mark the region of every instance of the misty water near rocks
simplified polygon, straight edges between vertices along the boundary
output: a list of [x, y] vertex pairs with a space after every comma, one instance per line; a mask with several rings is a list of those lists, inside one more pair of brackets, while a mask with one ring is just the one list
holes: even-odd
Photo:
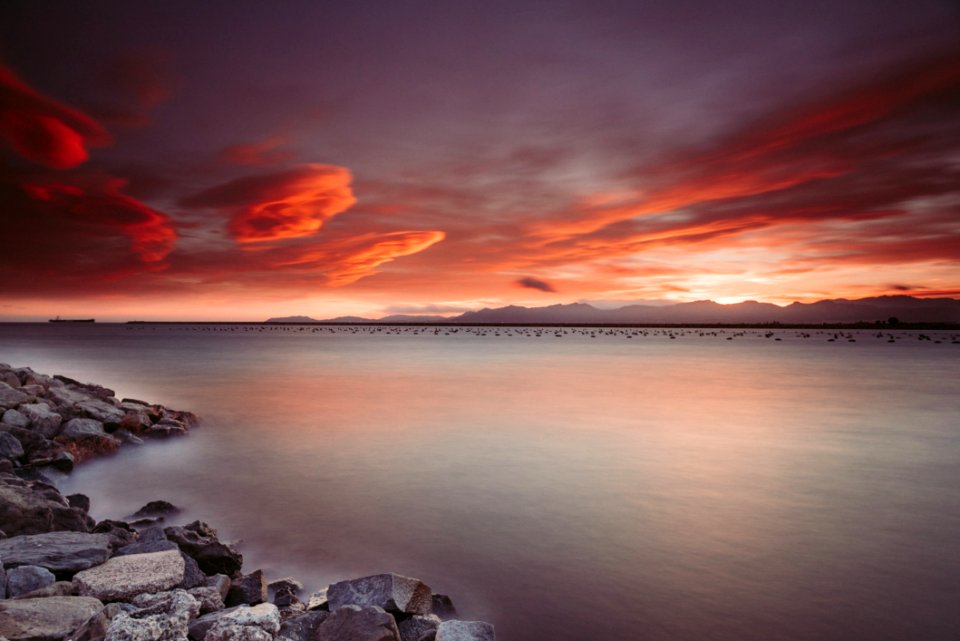
[[950, 333], [850, 332], [506, 328], [315, 328], [240, 326], [97, 325], [92, 327], [0, 324], [0, 361], [107, 385], [126, 397], [145, 398], [193, 411], [204, 420], [187, 438], [155, 443], [79, 467], [61, 486], [91, 495], [96, 518], [122, 517], [151, 499], [166, 499], [186, 509], [180, 519], [206, 518], [226, 539], [241, 539], [246, 566], [276, 577], [292, 573], [314, 589], [344, 578], [389, 571], [420, 577], [437, 591], [455, 595], [462, 616], [493, 622], [501, 639], [854, 639], [955, 639], [960, 633], [960, 543], [960, 348]]

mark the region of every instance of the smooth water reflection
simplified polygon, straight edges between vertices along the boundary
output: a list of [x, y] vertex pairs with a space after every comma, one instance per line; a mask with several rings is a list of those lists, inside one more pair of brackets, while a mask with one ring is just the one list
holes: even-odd
[[956, 639], [960, 634], [960, 473], [960, 348], [947, 342], [832, 342], [783, 332], [781, 343], [752, 336], [654, 336], [524, 335], [333, 333], [212, 331], [162, 327], [63, 328], [0, 326], [0, 360], [107, 384], [122, 394], [199, 412], [206, 422], [187, 439], [158, 444], [83, 467], [68, 481], [69, 489], [91, 493], [98, 517], [119, 517], [158, 497], [189, 507], [182, 519], [204, 518], [228, 537], [242, 537], [247, 569], [263, 566], [271, 575], [294, 574], [315, 587], [343, 578], [390, 570], [417, 576], [453, 596], [464, 616], [495, 622], [499, 639]]

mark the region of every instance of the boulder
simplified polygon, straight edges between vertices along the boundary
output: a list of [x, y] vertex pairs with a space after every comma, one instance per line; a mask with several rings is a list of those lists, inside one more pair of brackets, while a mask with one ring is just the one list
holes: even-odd
[[82, 510], [85, 512], [89, 512], [90, 506], [90, 500], [88, 496], [80, 493], [75, 493], [65, 497], [71, 507], [77, 508]]
[[55, 575], [46, 568], [33, 565], [13, 567], [7, 574], [7, 596], [10, 598], [27, 594], [54, 584], [56, 580]]
[[20, 388], [22, 384], [15, 372], [8, 368], [0, 369], [0, 382], [6, 383], [8, 385], [13, 388]]
[[457, 614], [456, 609], [450, 597], [446, 595], [434, 593], [431, 598], [432, 605], [431, 612], [444, 620], [456, 618]]
[[228, 608], [222, 610], [216, 611], [200, 616], [188, 624], [188, 636], [195, 641], [204, 641], [205, 635], [220, 618], [233, 611], [237, 610], [240, 606]]
[[115, 398], [115, 391], [97, 384], [83, 383], [74, 379], [58, 374], [51, 377], [55, 380], [65, 384], [69, 388], [77, 391], [81, 393], [85, 396], [108, 400]]
[[16, 536], [6, 539], [0, 540], [0, 557], [7, 568], [23, 565], [35, 565], [46, 568], [52, 572], [68, 574], [102, 564], [107, 561], [110, 553], [110, 539], [107, 535], [76, 532], [50, 532], [40, 534]]
[[431, 614], [427, 615], [414, 615], [399, 622], [398, 627], [401, 641], [418, 641], [424, 635], [428, 633], [435, 633], [441, 623], [441, 619], [436, 615]]
[[131, 613], [119, 613], [108, 625], [105, 641], [187, 641], [188, 627], [190, 620], [197, 616], [199, 606], [194, 598], [182, 590], [157, 594], [142, 595], [134, 600], [139, 609]]
[[108, 426], [119, 426], [125, 415], [124, 411], [105, 401], [96, 399], [92, 399], [79, 402], [75, 404], [74, 409], [82, 415], [95, 420]]
[[436, 641], [495, 641], [495, 635], [494, 626], [485, 622], [452, 620], [442, 622], [437, 630]]
[[166, 438], [172, 436], [181, 436], [187, 434], [189, 428], [185, 424], [177, 420], [168, 418], [164, 418], [159, 421], [151, 425], [145, 429], [144, 434], [150, 437]]
[[309, 610], [329, 610], [328, 592], [328, 588], [324, 588], [314, 593], [307, 599], [306, 608]]
[[162, 500], [156, 500], [149, 502], [131, 515], [132, 519], [143, 518], [162, 518], [180, 513], [181, 509], [166, 501]]
[[179, 547], [173, 541], [165, 540], [159, 540], [141, 541], [124, 546], [115, 551], [114, 556], [124, 556], [134, 554], [141, 554], [173, 550], [179, 551]]
[[59, 408], [72, 408], [75, 404], [90, 399], [87, 395], [78, 392], [67, 388], [64, 386], [50, 386], [47, 391], [46, 398]]
[[139, 538], [138, 532], [125, 522], [115, 520], [107, 519], [97, 523], [91, 532], [107, 534], [111, 539], [111, 546], [116, 549], [130, 545], [137, 542]]
[[371, 576], [334, 583], [328, 587], [329, 610], [334, 611], [346, 605], [367, 606], [377, 606], [389, 612], [416, 614], [431, 614], [431, 588], [417, 579], [391, 573]]
[[66, 530], [85, 532], [90, 530], [86, 511], [71, 507], [56, 489], [41, 483], [29, 484], [18, 479], [0, 478], [0, 527], [9, 536], [43, 533]]
[[217, 587], [204, 585], [188, 589], [188, 593], [198, 601], [201, 615], [221, 610], [224, 608], [224, 601]]
[[231, 576], [240, 570], [242, 566], [242, 555], [231, 546], [218, 540], [216, 530], [201, 521], [196, 521], [185, 526], [176, 526], [165, 528], [164, 532], [169, 539], [177, 543], [184, 552], [196, 560], [201, 570], [206, 574], [224, 574]]
[[268, 591], [275, 592], [282, 590], [284, 590], [293, 594], [299, 594], [303, 589], [303, 584], [295, 578], [287, 576], [280, 579], [277, 579], [268, 583]]
[[31, 404], [23, 404], [18, 408], [21, 413], [29, 419], [30, 428], [34, 431], [49, 439], [54, 437], [59, 433], [62, 420], [62, 416], [58, 413], [52, 411], [49, 405], [45, 403], [35, 403]]
[[11, 409], [28, 402], [33, 399], [22, 391], [11, 386], [4, 382], [0, 382], [0, 409]]
[[70, 635], [68, 641], [104, 641], [111, 620], [124, 611], [122, 604], [112, 603], [107, 605], [99, 612], [86, 621], [83, 625]]
[[14, 427], [25, 428], [29, 427], [30, 419], [22, 413], [16, 409], [8, 409], [2, 412], [2, 419], [0, 419], [0, 424]]
[[206, 581], [206, 585], [217, 589], [223, 599], [225, 599], [229, 591], [231, 584], [231, 579], [227, 576], [223, 574], [216, 574], [216, 575], [208, 577]]
[[313, 641], [320, 625], [329, 617], [329, 613], [325, 611], [315, 611], [305, 613], [283, 621], [281, 625], [278, 638], [285, 639], [289, 641]]
[[77, 440], [103, 437], [107, 436], [102, 422], [91, 418], [74, 418], [66, 422], [60, 434], [60, 440]]
[[93, 616], [103, 609], [103, 604], [95, 598], [71, 596], [64, 596], [0, 601], [0, 637], [4, 637], [12, 641], [59, 641], [71, 633]]
[[0, 458], [16, 460], [25, 455], [25, 450], [20, 442], [16, 437], [9, 433], [0, 431]]
[[232, 581], [225, 603], [229, 606], [233, 606], [245, 604], [250, 605], [255, 605], [263, 603], [267, 600], [267, 584], [266, 579], [262, 571], [258, 570], [244, 576], [237, 580]]
[[278, 609], [273, 604], [263, 603], [255, 606], [241, 606], [219, 617], [210, 629], [206, 633], [204, 641], [273, 641], [280, 629], [280, 617]]
[[200, 569], [195, 559], [178, 550], [183, 558], [185, 566], [184, 577], [179, 587], [189, 590], [189, 589], [206, 585], [207, 577]]
[[35, 598], [59, 596], [75, 596], [76, 594], [74, 587], [71, 581], [57, 581], [49, 585], [32, 591], [17, 598]]
[[164, 591], [179, 585], [183, 581], [185, 566], [183, 559], [178, 551], [173, 550], [143, 554], [128, 555], [113, 558], [98, 566], [77, 573], [73, 579], [79, 594], [85, 596], [93, 596], [106, 601], [128, 600], [142, 593]]
[[318, 626], [313, 641], [400, 641], [399, 632], [394, 618], [383, 609], [375, 606], [361, 607], [353, 605], [347, 605], [330, 613], [324, 621]]

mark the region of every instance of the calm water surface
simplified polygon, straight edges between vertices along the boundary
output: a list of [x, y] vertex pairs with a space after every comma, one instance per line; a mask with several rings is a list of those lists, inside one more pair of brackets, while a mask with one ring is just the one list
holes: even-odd
[[684, 333], [585, 332], [444, 330], [251, 328], [218, 326], [94, 326], [0, 325], [0, 361], [108, 385], [124, 395], [196, 411], [206, 422], [186, 439], [157, 443], [79, 468], [64, 487], [92, 495], [97, 518], [122, 517], [150, 500], [163, 498], [188, 508], [181, 520], [206, 519], [226, 538], [241, 539], [247, 570], [261, 567], [271, 576], [293, 574], [313, 588], [345, 578], [391, 570], [419, 577], [438, 591], [451, 594], [464, 617], [493, 621], [501, 641], [623, 639], [652, 640], [956, 640], [960, 635], [960, 348], [948, 334], [930, 334], [939, 344], [901, 331], [895, 344], [866, 332], [828, 342], [834, 335], [781, 330], [776, 336]]

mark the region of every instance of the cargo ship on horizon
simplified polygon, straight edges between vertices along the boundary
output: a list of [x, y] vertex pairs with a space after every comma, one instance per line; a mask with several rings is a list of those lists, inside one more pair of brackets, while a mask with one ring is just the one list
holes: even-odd
[[49, 319], [48, 322], [53, 323], [94, 323], [96, 319], [62, 319], [58, 316], [53, 319]]

